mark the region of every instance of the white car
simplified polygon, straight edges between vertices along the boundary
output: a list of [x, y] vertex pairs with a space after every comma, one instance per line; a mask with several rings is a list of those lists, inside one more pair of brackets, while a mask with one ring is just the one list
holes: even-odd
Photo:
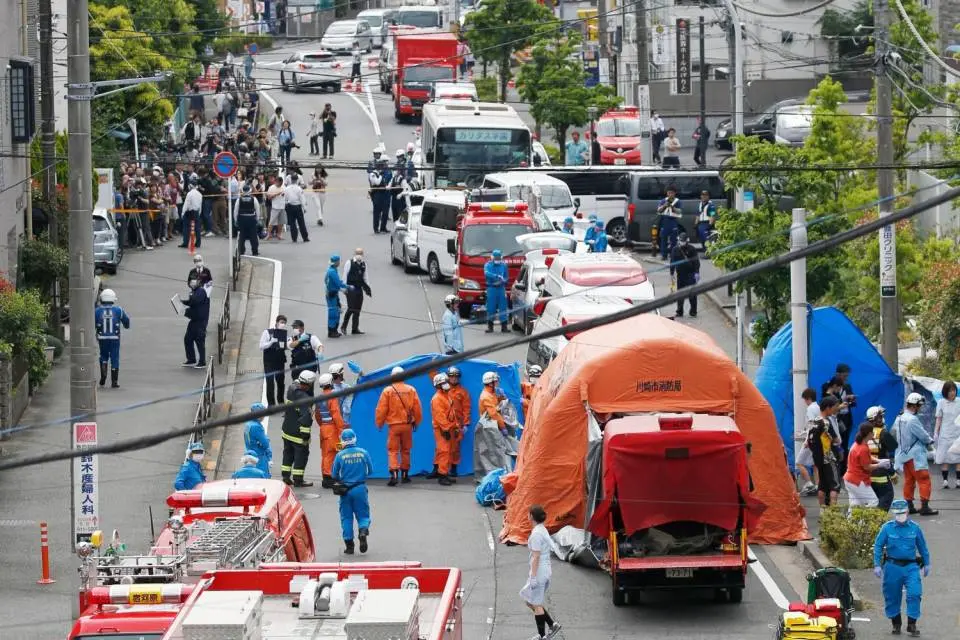
[[123, 251], [119, 238], [119, 233], [112, 214], [105, 209], [95, 209], [92, 213], [93, 223], [93, 235], [94, 257], [95, 267], [105, 271], [110, 274], [116, 274], [119, 265], [123, 257]]
[[375, 8], [362, 11], [357, 15], [357, 19], [365, 21], [370, 24], [373, 42], [373, 46], [378, 48], [382, 47], [387, 38], [388, 28], [391, 21], [395, 19], [396, 8]]
[[543, 296], [556, 298], [569, 296], [573, 294], [590, 292], [622, 298], [632, 304], [637, 304], [655, 299], [654, 285], [649, 280], [642, 264], [626, 254], [608, 253], [585, 253], [559, 256], [551, 265], [545, 277]]
[[311, 88], [339, 92], [343, 81], [343, 65], [336, 58], [332, 52], [324, 50], [298, 51], [283, 61], [280, 76], [281, 90], [298, 92], [303, 89]]
[[423, 197], [417, 196], [408, 200], [408, 205], [395, 224], [391, 232], [390, 247], [391, 264], [402, 265], [406, 273], [413, 273], [419, 271], [419, 254], [418, 235]]
[[550, 363], [567, 345], [576, 333], [572, 332], [548, 338], [536, 338], [537, 334], [552, 329], [576, 323], [630, 308], [631, 304], [621, 298], [594, 293], [585, 293], [547, 301], [539, 317], [534, 323], [532, 330], [534, 338], [529, 344], [526, 360], [528, 365], [539, 365], [545, 369]]
[[478, 94], [475, 85], [471, 82], [437, 82], [432, 85], [431, 94], [431, 99], [434, 102], [447, 101], [462, 101], [479, 102]]
[[358, 42], [362, 51], [371, 52], [373, 47], [373, 35], [369, 24], [364, 20], [340, 20], [330, 24], [320, 41], [321, 48], [337, 53], [351, 53], [354, 47], [354, 42]]

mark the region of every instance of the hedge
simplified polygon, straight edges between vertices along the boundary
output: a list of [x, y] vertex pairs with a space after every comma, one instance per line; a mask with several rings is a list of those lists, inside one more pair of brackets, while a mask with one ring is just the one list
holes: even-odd
[[878, 508], [854, 507], [848, 518], [846, 506], [832, 506], [822, 509], [819, 521], [821, 547], [835, 565], [849, 569], [865, 569], [873, 566], [873, 545], [880, 528], [889, 518], [888, 513]]

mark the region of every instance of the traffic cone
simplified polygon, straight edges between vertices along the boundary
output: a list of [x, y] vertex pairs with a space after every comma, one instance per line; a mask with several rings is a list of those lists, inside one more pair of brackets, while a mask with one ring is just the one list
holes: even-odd
[[355, 83], [354, 87], [354, 91], [357, 93], [361, 93], [362, 91], [362, 81], [359, 81]]
[[346, 91], [353, 91], [353, 85], [352, 80], [347, 80], [344, 86]]
[[196, 248], [196, 229], [194, 224], [190, 224], [191, 229], [189, 238], [188, 247], [188, 254], [192, 256], [195, 252]]

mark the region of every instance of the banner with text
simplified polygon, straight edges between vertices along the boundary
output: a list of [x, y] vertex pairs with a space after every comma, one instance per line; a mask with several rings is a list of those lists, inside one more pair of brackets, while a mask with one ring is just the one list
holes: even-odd
[[[99, 517], [98, 456], [91, 454], [73, 458], [73, 503], [75, 543], [89, 541], [92, 533], [100, 527]], [[94, 447], [98, 444], [97, 422], [83, 422], [72, 424], [72, 446], [74, 450], [81, 451]]]
[[692, 95], [692, 65], [690, 43], [691, 43], [689, 21], [680, 17], [676, 21], [675, 38], [676, 66], [674, 76], [674, 80], [671, 84], [671, 88], [675, 88], [674, 95]]

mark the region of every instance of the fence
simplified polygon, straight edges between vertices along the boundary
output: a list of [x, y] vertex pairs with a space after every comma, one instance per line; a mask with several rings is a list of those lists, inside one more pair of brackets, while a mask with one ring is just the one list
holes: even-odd
[[217, 326], [217, 363], [222, 365], [228, 331], [230, 326], [231, 314], [230, 304], [231, 294], [231, 289], [225, 290], [225, 296]]
[[196, 442], [202, 442], [204, 434], [204, 425], [212, 414], [213, 408], [216, 402], [216, 394], [215, 371], [214, 360], [212, 356], [208, 358], [205, 377], [200, 397], [195, 414], [193, 425], [193, 431], [188, 442], [188, 446]]

